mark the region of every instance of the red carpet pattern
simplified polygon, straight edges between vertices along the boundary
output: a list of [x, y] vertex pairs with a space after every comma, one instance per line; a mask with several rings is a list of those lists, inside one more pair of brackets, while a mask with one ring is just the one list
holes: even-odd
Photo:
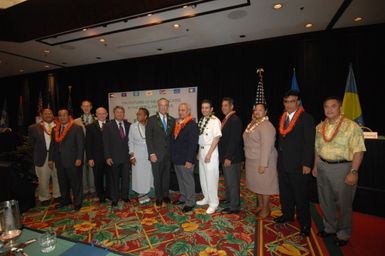
[[[85, 200], [80, 212], [75, 212], [70, 208], [58, 210], [53, 207], [37, 207], [24, 214], [24, 225], [32, 229], [42, 230], [54, 228], [60, 237], [83, 242], [106, 248], [113, 252], [130, 255], [197, 255], [201, 256], [212, 255], [254, 255], [254, 236], [256, 222], [255, 211], [255, 195], [247, 190], [242, 181], [242, 211], [240, 215], [228, 215], [217, 212], [212, 215], [205, 214], [205, 208], [196, 208], [191, 212], [186, 214], [181, 211], [181, 207], [173, 205], [157, 208], [150, 204], [141, 205], [134, 199], [129, 203], [120, 202], [117, 208], [111, 209], [110, 204], [99, 204], [96, 198]], [[258, 220], [256, 248], [258, 255], [324, 255], [321, 241], [316, 238], [313, 230], [311, 238], [302, 239], [298, 235], [298, 224], [279, 226], [272, 222], [272, 217], [262, 220]], [[279, 197], [274, 197], [272, 216], [280, 215], [278, 205]], [[223, 183], [221, 179], [221, 194], [223, 194]], [[179, 194], [175, 193], [171, 195], [176, 199]]]

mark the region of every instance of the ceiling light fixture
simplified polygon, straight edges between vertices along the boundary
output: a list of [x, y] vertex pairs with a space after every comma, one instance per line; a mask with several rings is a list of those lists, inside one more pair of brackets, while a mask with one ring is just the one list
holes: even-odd
[[183, 9], [188, 8], [188, 5], [185, 5], [182, 7]]
[[146, 15], [149, 17], [151, 17], [153, 15], [150, 13]]
[[24, 69], [20, 69], [19, 71], [20, 73], [24, 72]]
[[50, 68], [50, 66], [48, 65], [43, 66], [46, 68]]
[[103, 38], [101, 38], [99, 40], [101, 43], [105, 43], [107, 41]]
[[361, 17], [357, 17], [353, 20], [356, 22], [362, 21], [364, 19]]
[[43, 51], [45, 55], [46, 55], [50, 54], [50, 50], [45, 50]]
[[83, 28], [82, 31], [87, 31], [87, 28]]
[[276, 10], [280, 10], [283, 6], [281, 3], [277, 3], [273, 5], [273, 8]]
[[173, 24], [174, 29], [176, 29], [180, 28], [180, 25], [178, 23], [174, 23], [176, 24]]
[[306, 28], [310, 28], [314, 25], [312, 23], [308, 23], [305, 25]]

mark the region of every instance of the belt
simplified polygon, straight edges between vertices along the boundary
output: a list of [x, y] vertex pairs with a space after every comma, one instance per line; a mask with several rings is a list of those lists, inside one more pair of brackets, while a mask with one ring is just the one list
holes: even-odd
[[335, 164], [348, 163], [353, 161], [343, 160], [334, 160], [332, 161], [326, 160], [321, 157], [319, 158], [324, 162], [328, 163], [329, 164]]

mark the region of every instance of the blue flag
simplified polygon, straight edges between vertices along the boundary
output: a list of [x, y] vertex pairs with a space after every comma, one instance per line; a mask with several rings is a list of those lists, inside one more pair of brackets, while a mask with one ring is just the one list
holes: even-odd
[[364, 125], [364, 121], [360, 104], [357, 88], [354, 74], [352, 66], [352, 64], [350, 64], [349, 69], [348, 78], [347, 76], [345, 91], [343, 100], [342, 109], [344, 116], [356, 122], [360, 125]]
[[[293, 69], [293, 74], [291, 84], [291, 90], [295, 91], [300, 92], [298, 83], [296, 77], [295, 69]], [[302, 101], [300, 99], [299, 104], [302, 105]]]

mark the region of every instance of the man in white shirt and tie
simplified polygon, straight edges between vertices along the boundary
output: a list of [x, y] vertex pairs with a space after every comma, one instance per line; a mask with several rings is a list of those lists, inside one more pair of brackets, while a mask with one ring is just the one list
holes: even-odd
[[42, 119], [39, 123], [31, 125], [28, 129], [29, 141], [32, 146], [33, 150], [33, 158], [35, 167], [36, 175], [38, 176], [39, 184], [38, 190], [39, 192], [39, 199], [42, 205], [45, 206], [50, 204], [51, 197], [49, 189], [50, 179], [52, 178], [52, 189], [53, 198], [57, 199], [61, 196], [58, 181], [57, 175], [57, 171], [55, 166], [51, 169], [48, 165], [48, 153], [52, 137], [51, 135], [52, 131], [55, 126], [54, 120], [54, 116], [52, 110], [47, 108], [42, 111], [41, 115]]
[[[102, 107], [96, 108], [96, 115], [97, 121], [92, 124], [86, 126], [87, 135], [86, 138], [86, 153], [88, 161], [88, 165], [92, 168], [93, 172], [95, 186], [97, 195], [100, 203], [104, 203], [106, 198], [106, 197], [110, 197], [110, 176], [108, 171], [106, 162], [104, 158], [104, 150], [103, 137], [102, 133], [105, 127], [106, 121], [108, 114], [106, 109]], [[104, 186], [106, 183], [106, 187]]]

